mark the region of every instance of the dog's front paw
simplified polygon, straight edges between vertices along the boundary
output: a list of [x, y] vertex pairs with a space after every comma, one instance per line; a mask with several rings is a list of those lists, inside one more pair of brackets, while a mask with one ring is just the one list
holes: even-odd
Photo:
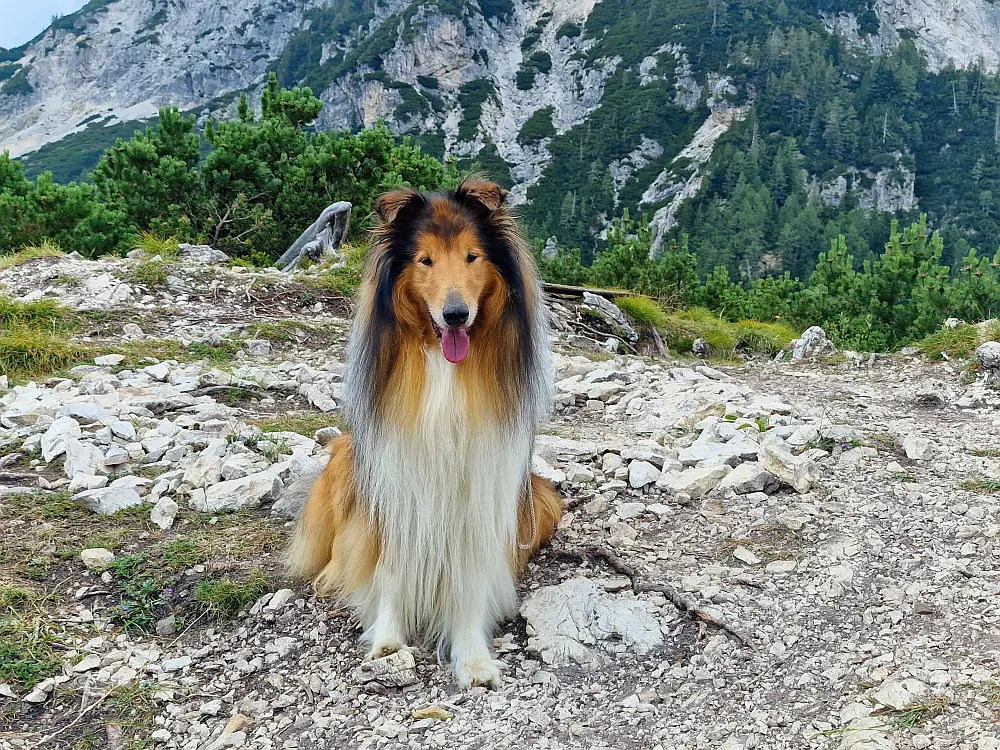
[[385, 657], [407, 648], [405, 644], [394, 641], [385, 641], [375, 643], [365, 657], [365, 661], [369, 661]]
[[497, 689], [502, 685], [501, 669], [505, 666], [502, 662], [487, 657], [458, 663], [455, 668], [455, 675], [458, 686], [462, 691], [474, 686], [482, 686]]

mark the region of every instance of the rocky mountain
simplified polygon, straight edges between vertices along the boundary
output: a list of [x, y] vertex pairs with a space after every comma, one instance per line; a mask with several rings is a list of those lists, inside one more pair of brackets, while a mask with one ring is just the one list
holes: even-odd
[[[207, 118], [230, 110], [237, 91], [258, 91], [268, 71], [276, 71], [282, 85], [308, 85], [325, 102], [318, 128], [357, 128], [382, 120], [438, 156], [452, 155], [510, 184], [514, 202], [526, 203], [525, 216], [536, 236], [556, 235], [563, 244], [586, 246], [623, 208], [650, 212], [660, 239], [678, 228], [697, 235], [694, 220], [678, 213], [701, 190], [716, 145], [733, 125], [742, 123], [751, 144], [759, 134], [796, 137], [810, 194], [835, 208], [845, 202], [881, 212], [928, 210], [943, 223], [963, 211], [951, 194], [920, 178], [954, 134], [928, 133], [915, 123], [928, 110], [900, 94], [897, 108], [864, 96], [864, 70], [881, 55], [913, 67], [921, 97], [950, 84], [955, 113], [972, 106], [992, 124], [991, 101], [955, 93], [955, 70], [988, 77], [1000, 67], [1000, 6], [992, 0], [749, 0], [678, 1], [488, 0], [472, 3], [393, 0], [231, 0], [210, 5], [179, 0], [92, 0], [82, 11], [60, 19], [30, 44], [0, 54], [0, 146], [35, 170], [54, 167], [63, 179], [84, 174], [112, 139], [168, 104]], [[818, 92], [814, 76], [794, 93], [806, 111], [783, 106], [769, 119], [762, 116], [776, 95], [769, 80], [786, 81], [818, 53], [834, 71], [839, 89]], [[797, 60], [783, 68], [778, 47]], [[843, 138], [872, 148], [842, 147]], [[990, 141], [985, 124], [978, 148]], [[905, 90], [909, 74], [896, 76]], [[766, 266], [765, 252], [753, 261]]]

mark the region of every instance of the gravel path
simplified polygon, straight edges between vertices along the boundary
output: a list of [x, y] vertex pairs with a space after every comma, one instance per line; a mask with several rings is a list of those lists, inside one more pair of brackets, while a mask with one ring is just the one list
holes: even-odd
[[[539, 444], [535, 468], [560, 482], [569, 509], [555, 540], [531, 565], [521, 584], [522, 615], [504, 626], [494, 643], [508, 670], [503, 689], [459, 691], [431, 653], [418, 648], [362, 667], [358, 629], [338, 602], [312, 598], [307, 585], [282, 579], [276, 560], [291, 525], [280, 503], [304, 461], [322, 461], [322, 446], [305, 435], [285, 443], [253, 430], [262, 417], [308, 416], [335, 424], [344, 319], [331, 316], [338, 340], [275, 342], [267, 354], [241, 353], [225, 372], [254, 382], [260, 394], [230, 405], [193, 393], [218, 374], [212, 362], [168, 362], [164, 373], [96, 366], [39, 386], [34, 412], [16, 388], [0, 401], [0, 443], [8, 456], [47, 432], [65, 405], [93, 402], [117, 421], [132, 420], [138, 435], [101, 441], [104, 416], [71, 417], [70, 438], [107, 454], [120, 446], [129, 457], [123, 471], [95, 465], [95, 475], [136, 477], [153, 463], [129, 446], [176, 426], [205, 440], [173, 438], [176, 460], [155, 478], [130, 484], [141, 501], [124, 515], [100, 516], [52, 499], [67, 488], [65, 456], [47, 462], [26, 455], [0, 470], [0, 523], [14, 550], [0, 557], [0, 585], [40, 592], [32, 613], [6, 605], [19, 618], [51, 632], [59, 667], [42, 684], [11, 680], [0, 686], [0, 747], [225, 748], [659, 748], [663, 750], [778, 748], [941, 748], [1000, 749], [1000, 579], [996, 480], [1000, 480], [1000, 393], [968, 380], [960, 366], [899, 357], [871, 362], [757, 363], [722, 369], [621, 356], [590, 358], [559, 346], [557, 411]], [[172, 575], [171, 595], [154, 603], [147, 626], [124, 628], [118, 607], [126, 585], [155, 564], [157, 575]], [[277, 477], [277, 483], [230, 514], [205, 504], [224, 477], [210, 472], [216, 458], [232, 472]], [[226, 577], [244, 583], [254, 570], [266, 573], [266, 593], [245, 598], [228, 617], [198, 594], [200, 582]], [[78, 552], [81, 547], [106, 547], [119, 559], [140, 556], [146, 568], [89, 572]], [[162, 530], [149, 519], [151, 500], [176, 502], [174, 523]], [[732, 632], [678, 610], [670, 599], [682, 599]], [[42, 476], [45, 491], [8, 478], [30, 471]], [[148, 416], [136, 408], [140, 390], [146, 410], [158, 397], [165, 406]], [[31, 578], [25, 567], [41, 557], [48, 571]], [[196, 541], [200, 555], [168, 563]], [[159, 305], [156, 320], [178, 315]], [[187, 474], [197, 462], [206, 476]]]

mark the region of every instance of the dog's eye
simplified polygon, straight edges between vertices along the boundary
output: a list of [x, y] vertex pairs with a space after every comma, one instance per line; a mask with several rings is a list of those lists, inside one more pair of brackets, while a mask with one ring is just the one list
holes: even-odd
[[432, 266], [432, 260], [428, 257], [427, 257], [420, 260], [420, 263], [426, 266]]
[[473, 253], [469, 253], [467, 256], [467, 263], [471, 263], [478, 259], [479, 256]]

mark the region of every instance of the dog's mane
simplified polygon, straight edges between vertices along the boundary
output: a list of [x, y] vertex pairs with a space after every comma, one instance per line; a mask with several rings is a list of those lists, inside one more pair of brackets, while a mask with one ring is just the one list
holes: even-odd
[[[364, 445], [366, 432], [382, 429], [388, 419], [399, 419], [390, 390], [422, 383], [423, 344], [414, 326], [401, 279], [414, 258], [416, 238], [421, 231], [453, 232], [456, 227], [472, 227], [478, 235], [482, 250], [499, 274], [502, 296], [496, 300], [499, 316], [472, 346], [481, 359], [461, 364], [463, 378], [483, 378], [483, 383], [470, 383], [471, 388], [495, 391], [492, 401], [493, 419], [501, 427], [534, 429], [547, 415], [551, 397], [549, 364], [548, 319], [534, 261], [504, 200], [505, 190], [476, 178], [467, 178], [452, 192], [431, 194], [400, 190], [383, 197], [376, 209], [380, 220], [373, 230], [362, 284], [356, 300], [356, 316], [348, 351], [345, 412], [355, 436]], [[432, 217], [432, 206], [447, 208]], [[402, 372], [410, 367], [409, 382]]]

